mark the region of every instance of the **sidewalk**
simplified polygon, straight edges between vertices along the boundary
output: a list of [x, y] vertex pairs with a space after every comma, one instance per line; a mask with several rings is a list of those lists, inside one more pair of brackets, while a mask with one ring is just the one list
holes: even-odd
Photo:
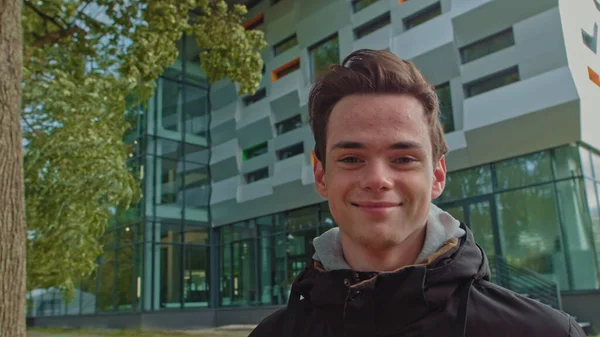
[[158, 331], [122, 330], [100, 330], [88, 329], [84, 330], [56, 329], [32, 329], [27, 331], [27, 337], [189, 337], [193, 336], [202, 337], [247, 337], [255, 326], [253, 325], [231, 325], [210, 329], [188, 330]]

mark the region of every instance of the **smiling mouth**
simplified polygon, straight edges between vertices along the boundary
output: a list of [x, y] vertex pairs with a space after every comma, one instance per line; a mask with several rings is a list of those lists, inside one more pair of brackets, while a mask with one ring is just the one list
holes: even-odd
[[401, 206], [401, 203], [381, 202], [360, 202], [356, 203], [351, 203], [353, 206], [362, 208], [377, 209], [389, 208], [394, 207]]

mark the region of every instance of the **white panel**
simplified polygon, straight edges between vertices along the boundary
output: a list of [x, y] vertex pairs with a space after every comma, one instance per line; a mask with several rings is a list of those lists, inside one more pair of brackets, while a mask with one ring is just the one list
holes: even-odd
[[238, 187], [240, 184], [241, 177], [236, 176], [231, 178], [220, 181], [212, 184], [211, 200], [211, 204], [216, 204], [228, 200], [236, 199], [237, 195]]
[[453, 31], [450, 13], [446, 13], [414, 28], [409, 30], [393, 39], [392, 46], [392, 52], [404, 59], [411, 59], [428, 51], [439, 47], [445, 44], [452, 42], [453, 38]]
[[481, 127], [550, 107], [576, 100], [578, 96], [568, 68], [564, 67], [523, 81], [515, 83], [469, 98], [464, 101], [464, 129], [469, 130]]
[[233, 139], [214, 147], [211, 157], [211, 165], [212, 165], [228, 158], [237, 156], [238, 150], [237, 139]]

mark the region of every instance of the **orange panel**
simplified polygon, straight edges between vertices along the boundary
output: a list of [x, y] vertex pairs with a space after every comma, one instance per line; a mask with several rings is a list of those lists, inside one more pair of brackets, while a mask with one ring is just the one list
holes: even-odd
[[243, 24], [244, 28], [248, 29], [254, 25], [260, 22], [261, 24], [264, 20], [264, 13], [259, 13], [254, 17]]
[[272, 71], [272, 82], [276, 81], [284, 75], [281, 74], [292, 68], [299, 68], [300, 61], [300, 57], [295, 59], [279, 67]]
[[588, 66], [588, 71], [589, 79], [598, 86], [600, 87], [600, 78], [599, 74], [589, 67]]

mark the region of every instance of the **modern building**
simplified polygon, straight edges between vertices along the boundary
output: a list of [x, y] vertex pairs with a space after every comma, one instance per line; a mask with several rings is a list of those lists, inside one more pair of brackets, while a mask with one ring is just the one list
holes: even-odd
[[338, 63], [353, 50], [364, 48], [385, 49], [416, 63], [437, 90], [441, 101], [442, 116], [450, 151], [447, 157], [449, 173], [445, 192], [435, 203], [471, 225], [477, 239], [491, 258], [558, 286], [564, 309], [600, 327], [600, 57], [598, 48], [599, 0], [399, 0], [250, 0], [247, 28], [264, 30], [269, 45], [263, 54], [266, 65], [260, 88], [253, 96], [237, 97], [237, 85], [225, 80], [210, 86], [202, 75], [193, 38], [183, 39], [180, 58], [159, 80], [156, 94], [146, 109], [132, 113], [135, 129], [130, 138], [132, 170], [144, 188], [144, 201], [138, 208], [120, 217], [106, 235], [107, 250], [94, 279], [81, 282], [80, 291], [96, 295], [94, 314], [59, 309], [62, 316], [36, 316], [37, 323], [108, 326], [191, 327], [256, 322], [286, 303], [292, 280], [313, 254], [312, 239], [335, 225], [325, 201], [315, 191], [310, 157], [314, 142], [307, 120], [307, 103], [311, 82], [331, 63]]

